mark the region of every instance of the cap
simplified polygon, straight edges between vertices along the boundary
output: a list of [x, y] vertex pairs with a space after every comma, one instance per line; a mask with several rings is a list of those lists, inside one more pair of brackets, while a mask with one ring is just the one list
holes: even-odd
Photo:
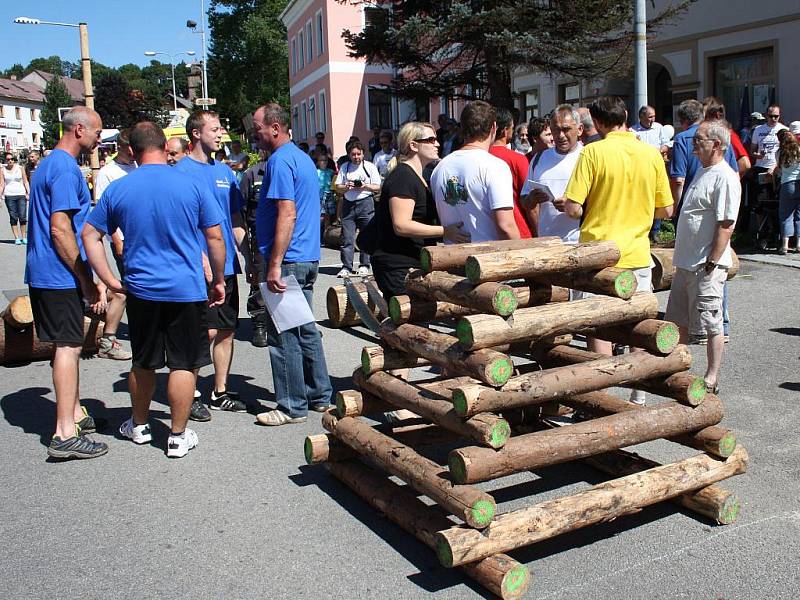
[[752, 112], [750, 115], [751, 119], [764, 120], [766, 120], [765, 119], [762, 113], [758, 112]]
[[789, 129], [791, 133], [796, 135], [800, 135], [800, 121], [794, 121], [789, 124]]

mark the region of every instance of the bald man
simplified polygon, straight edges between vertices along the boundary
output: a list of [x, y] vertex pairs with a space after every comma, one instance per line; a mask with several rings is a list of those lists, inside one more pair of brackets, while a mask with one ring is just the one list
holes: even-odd
[[178, 137], [172, 137], [167, 142], [167, 164], [174, 166], [182, 159], [186, 156], [189, 150], [189, 143], [186, 139]]

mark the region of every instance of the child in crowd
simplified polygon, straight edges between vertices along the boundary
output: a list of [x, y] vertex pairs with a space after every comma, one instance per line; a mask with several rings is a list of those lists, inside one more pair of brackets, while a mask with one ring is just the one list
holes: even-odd
[[320, 192], [320, 203], [322, 223], [321, 233], [323, 236], [325, 230], [334, 220], [336, 213], [336, 199], [332, 187], [332, 183], [335, 173], [333, 169], [329, 168], [329, 157], [325, 153], [318, 152], [316, 158], [317, 170]]

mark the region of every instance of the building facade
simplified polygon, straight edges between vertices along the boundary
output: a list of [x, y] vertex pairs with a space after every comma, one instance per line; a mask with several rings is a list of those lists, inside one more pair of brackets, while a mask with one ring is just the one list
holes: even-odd
[[21, 150], [41, 148], [42, 132], [40, 117], [44, 99], [43, 90], [33, 84], [11, 79], [0, 79], [0, 148], [4, 151], [10, 151], [17, 152]]

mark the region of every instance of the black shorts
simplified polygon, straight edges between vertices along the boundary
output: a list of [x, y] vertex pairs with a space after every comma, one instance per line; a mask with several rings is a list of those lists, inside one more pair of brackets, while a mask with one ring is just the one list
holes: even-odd
[[222, 330], [236, 330], [238, 325], [239, 304], [238, 281], [237, 275], [225, 276], [225, 300], [223, 304], [212, 308], [206, 307], [208, 328]]
[[63, 289], [50, 289], [29, 287], [29, 293], [37, 337], [42, 341], [83, 346], [84, 341], [84, 302], [79, 288]]
[[166, 366], [171, 369], [184, 370], [194, 370], [211, 363], [206, 320], [206, 301], [190, 302], [162, 302], [139, 299], [129, 293], [127, 297], [127, 308], [129, 331], [134, 366], [144, 369], [155, 370]]
[[393, 296], [402, 295], [407, 293], [405, 286], [405, 280], [410, 270], [422, 268], [419, 261], [403, 255], [395, 255], [379, 252], [372, 255], [371, 262], [375, 282], [387, 301]]

